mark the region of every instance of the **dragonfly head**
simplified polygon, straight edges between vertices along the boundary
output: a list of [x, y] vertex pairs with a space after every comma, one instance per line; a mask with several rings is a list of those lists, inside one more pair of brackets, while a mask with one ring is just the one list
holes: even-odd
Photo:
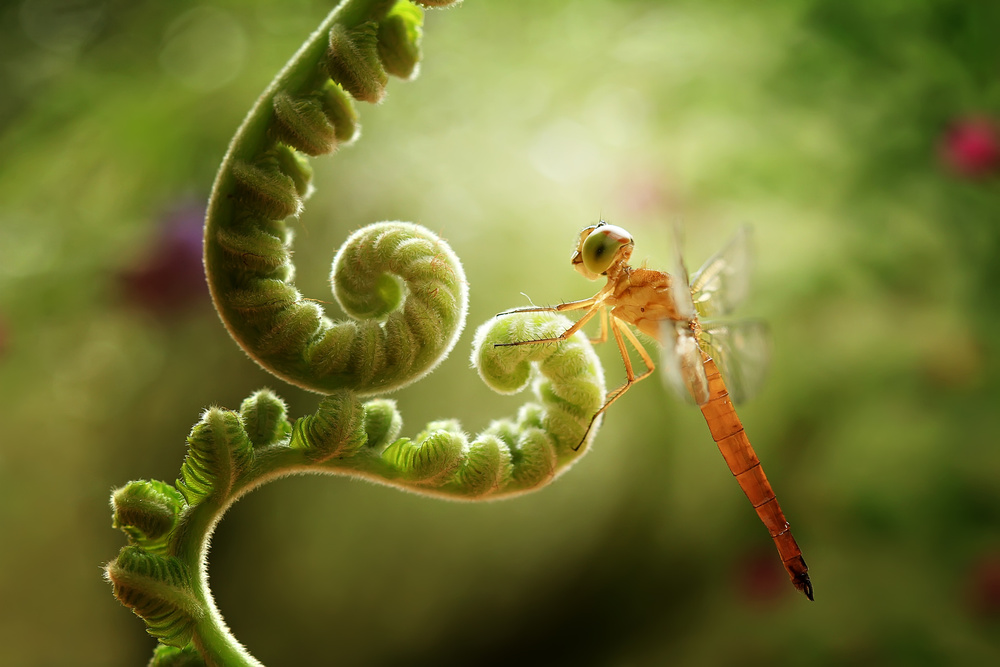
[[631, 255], [634, 244], [632, 237], [625, 229], [602, 221], [581, 231], [576, 250], [571, 261], [575, 270], [590, 280], [597, 280], [610, 270], [626, 263]]

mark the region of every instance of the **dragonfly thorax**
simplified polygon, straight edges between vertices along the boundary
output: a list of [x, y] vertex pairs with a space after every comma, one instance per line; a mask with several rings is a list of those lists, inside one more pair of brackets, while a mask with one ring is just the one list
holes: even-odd
[[664, 320], [680, 320], [684, 319], [678, 312], [671, 291], [671, 276], [667, 273], [646, 268], [635, 268], [625, 265], [617, 276], [611, 292], [606, 299], [605, 304], [612, 308], [612, 315], [634, 326], [641, 331], [655, 339], [660, 340], [660, 323]]

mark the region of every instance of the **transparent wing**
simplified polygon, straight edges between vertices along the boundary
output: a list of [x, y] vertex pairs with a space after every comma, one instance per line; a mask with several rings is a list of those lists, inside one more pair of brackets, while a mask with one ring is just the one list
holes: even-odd
[[745, 298], [748, 292], [751, 263], [751, 235], [749, 226], [743, 226], [725, 246], [708, 260], [691, 278], [690, 287], [695, 307], [700, 318], [711, 318], [724, 316], [732, 312]]
[[703, 405], [709, 401], [708, 382], [705, 373], [703, 357], [694, 333], [686, 323], [669, 320], [664, 320], [660, 325], [663, 344], [661, 351], [660, 367], [665, 382], [681, 397], [698, 405]]
[[684, 263], [681, 249], [682, 245], [680, 225], [675, 221], [671, 225], [673, 238], [672, 251], [667, 271], [671, 278], [671, 295], [674, 301], [676, 310], [686, 320], [694, 319], [696, 313], [686, 267]]
[[701, 349], [714, 359], [726, 384], [731, 400], [735, 403], [740, 403], [749, 399], [760, 389], [766, 376], [770, 353], [770, 335], [768, 326], [761, 320], [741, 320], [733, 322], [702, 322], [702, 332], [698, 339]]
[[729, 323], [705, 321], [701, 323], [701, 334], [696, 338], [691, 327], [691, 320], [727, 315], [747, 297], [751, 264], [750, 227], [742, 227], [732, 239], [697, 271], [689, 282], [681, 251], [681, 234], [679, 226], [674, 222], [672, 229], [674, 240], [671, 261], [668, 271], [672, 275], [671, 290], [677, 311], [685, 319], [681, 321], [665, 321], [661, 323], [661, 367], [665, 381], [680, 395], [699, 405], [707, 403], [709, 396], [702, 354], [702, 350], [714, 359], [725, 381], [732, 401], [738, 403], [747, 400], [758, 391], [764, 380], [769, 359], [770, 339], [768, 326], [760, 320], [745, 320]]

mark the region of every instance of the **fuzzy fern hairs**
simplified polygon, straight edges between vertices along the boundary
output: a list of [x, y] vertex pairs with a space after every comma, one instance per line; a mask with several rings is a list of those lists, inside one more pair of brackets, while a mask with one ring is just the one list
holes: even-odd
[[412, 438], [400, 437], [402, 421], [393, 401], [374, 397], [399, 389], [425, 376], [452, 350], [464, 326], [468, 295], [462, 265], [447, 244], [428, 230], [410, 223], [382, 222], [352, 233], [335, 257], [331, 277], [335, 299], [350, 319], [333, 322], [318, 303], [304, 299], [295, 286], [287, 218], [299, 214], [312, 189], [308, 157], [328, 154], [359, 135], [354, 100], [380, 102], [389, 75], [409, 79], [417, 73], [423, 9], [458, 4], [448, 0], [345, 0], [329, 15], [258, 100], [230, 144], [213, 189], [205, 226], [205, 267], [212, 298], [226, 328], [251, 358], [279, 378], [324, 395], [315, 414], [290, 420], [282, 399], [266, 389], [247, 398], [237, 411], [210, 407], [191, 431], [179, 477], [173, 484], [138, 479], [114, 491], [111, 500], [114, 526], [124, 531], [129, 543], [105, 569], [116, 597], [145, 621], [148, 632], [160, 641], [150, 665], [260, 665], [231, 635], [213, 601], [206, 576], [209, 536], [226, 510], [244, 494], [273, 479], [295, 473], [320, 472], [361, 477], [421, 494], [466, 500], [500, 498], [543, 487], [584, 453], [597, 430], [576, 450], [605, 393], [600, 363], [582, 334], [556, 346], [495, 347], [498, 343], [555, 336], [570, 324], [552, 313], [531, 313], [489, 320], [476, 332], [472, 360], [484, 381], [497, 392], [513, 393], [532, 385], [535, 401], [522, 406], [515, 417], [495, 421], [480, 434], [470, 438], [455, 419], [432, 422]]

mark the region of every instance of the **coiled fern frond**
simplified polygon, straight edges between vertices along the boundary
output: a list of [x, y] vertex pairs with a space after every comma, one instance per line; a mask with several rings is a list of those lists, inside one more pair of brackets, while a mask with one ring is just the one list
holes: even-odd
[[486, 384], [505, 394], [531, 386], [536, 399], [472, 437], [453, 419], [432, 422], [413, 437], [400, 437], [403, 421], [392, 400], [374, 397], [396, 390], [428, 374], [453, 348], [464, 326], [469, 293], [461, 264], [446, 242], [422, 227], [404, 222], [381, 222], [353, 232], [336, 254], [331, 274], [334, 296], [349, 319], [333, 322], [318, 303], [304, 299], [295, 286], [287, 218], [299, 214], [313, 187], [308, 157], [330, 153], [359, 135], [354, 100], [380, 102], [389, 76], [413, 78], [421, 55], [422, 8], [457, 4], [447, 0], [347, 0], [332, 12], [261, 96], [232, 141], [215, 182], [205, 225], [205, 268], [213, 301], [227, 330], [252, 359], [279, 378], [323, 395], [316, 413], [290, 420], [284, 402], [269, 390], [257, 391], [236, 410], [208, 408], [188, 436], [187, 454], [175, 483], [138, 480], [116, 490], [112, 497], [113, 521], [130, 542], [104, 570], [118, 600], [145, 620], [148, 632], [161, 641], [150, 665], [258, 665], [227, 629], [207, 587], [207, 549], [212, 530], [229, 507], [247, 492], [275, 478], [296, 473], [316, 472], [357, 476], [422, 494], [465, 500], [504, 497], [540, 488], [564, 471], [585, 452], [597, 428], [580, 444], [605, 395], [601, 367], [587, 340], [579, 334], [559, 345], [498, 347], [499, 343], [556, 336], [570, 324], [553, 313], [525, 313], [487, 321], [476, 333], [472, 360]]

